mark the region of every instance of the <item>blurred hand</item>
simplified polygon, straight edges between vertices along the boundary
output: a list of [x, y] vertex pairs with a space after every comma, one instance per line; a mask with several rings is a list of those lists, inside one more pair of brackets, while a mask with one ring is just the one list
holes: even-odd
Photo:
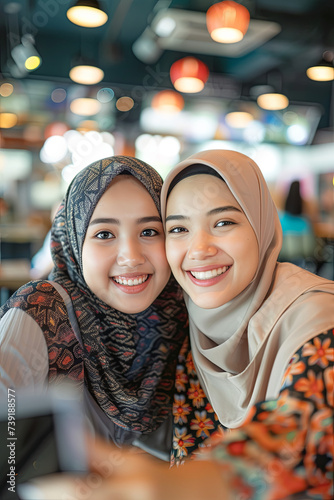
[[90, 473], [81, 477], [64, 474], [56, 474], [35, 480], [25, 485], [19, 493], [23, 500], [169, 500], [175, 496], [187, 500], [223, 500], [232, 500], [232, 495], [229, 491], [228, 482], [223, 478], [222, 473], [215, 463], [210, 461], [192, 461], [182, 466], [169, 469], [169, 464], [137, 451], [133, 448], [122, 450], [103, 442], [89, 442], [89, 465]]

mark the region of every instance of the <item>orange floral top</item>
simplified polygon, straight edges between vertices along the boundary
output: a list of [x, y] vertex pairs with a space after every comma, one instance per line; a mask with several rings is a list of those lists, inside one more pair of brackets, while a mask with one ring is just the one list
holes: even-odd
[[188, 457], [215, 460], [219, 463], [223, 471], [227, 471], [236, 493], [236, 498], [261, 500], [292, 499], [310, 499], [332, 500], [334, 496], [334, 468], [333, 464], [334, 446], [334, 329], [313, 338], [295, 353], [286, 370], [278, 399], [261, 402], [252, 407], [246, 421], [238, 429], [228, 430], [220, 424], [199, 383], [188, 344], [184, 345], [179, 357], [176, 380], [176, 391], [173, 410], [174, 418], [173, 447], [171, 462], [172, 466], [182, 464]]

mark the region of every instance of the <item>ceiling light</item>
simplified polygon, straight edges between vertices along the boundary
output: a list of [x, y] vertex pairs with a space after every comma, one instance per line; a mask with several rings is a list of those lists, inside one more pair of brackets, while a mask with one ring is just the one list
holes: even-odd
[[81, 122], [80, 122], [78, 126], [77, 127], [77, 131], [84, 133], [91, 131], [98, 131], [99, 129], [98, 123], [94, 120], [85, 120]]
[[227, 114], [226, 113], [225, 120], [226, 122], [230, 127], [235, 128], [245, 128], [254, 118], [252, 114], [247, 112], [237, 111], [235, 112], [231, 112]]
[[58, 104], [63, 102], [66, 98], [67, 97], [67, 93], [65, 89], [61, 88], [57, 88], [53, 90], [51, 94], [51, 99], [53, 102]]
[[67, 10], [67, 16], [70, 21], [75, 24], [80, 26], [92, 28], [101, 26], [105, 24], [108, 20], [108, 16], [102, 8], [97, 0], [81, 0], [77, 1], [75, 5]]
[[319, 81], [330, 81], [334, 80], [333, 54], [327, 50], [323, 55], [321, 61], [317, 64], [308, 68], [306, 72], [307, 76], [312, 80]]
[[130, 111], [133, 107], [134, 106], [134, 102], [132, 98], [131, 97], [123, 96], [116, 101], [116, 107], [119, 111], [124, 112]]
[[173, 63], [170, 69], [170, 78], [176, 90], [186, 93], [196, 93], [201, 91], [204, 87], [209, 75], [209, 68], [201, 61], [192, 57], [186, 57]]
[[77, 98], [72, 101], [70, 105], [70, 110], [71, 108], [72, 113], [83, 116], [91, 116], [96, 114], [100, 111], [101, 107], [101, 105], [99, 101], [95, 99], [91, 98]]
[[165, 113], [178, 113], [183, 109], [184, 105], [184, 100], [182, 96], [178, 93], [172, 90], [163, 90], [154, 95], [151, 105], [153, 109]]
[[285, 95], [278, 93], [272, 92], [274, 93], [267, 93], [259, 95], [257, 99], [257, 104], [262, 108], [268, 110], [279, 110], [284, 109], [289, 105], [289, 101], [287, 97]]
[[7, 112], [2, 112], [4, 113], [0, 113], [0, 128], [6, 128], [6, 129], [14, 127], [17, 123], [18, 119], [16, 114]]
[[212, 39], [221, 43], [234, 43], [242, 40], [248, 29], [250, 19], [250, 15], [247, 8], [233, 1], [227, 1], [229, 0], [212, 5], [208, 10], [206, 16], [207, 27]]
[[110, 88], [101, 88], [97, 93], [97, 99], [102, 103], [107, 103], [111, 101], [113, 99], [114, 95], [114, 91]]
[[99, 83], [104, 77], [104, 73], [103, 70], [95, 66], [90, 65], [86, 65], [78, 65], [73, 67], [70, 71], [69, 75], [72, 80], [77, 83], [87, 85], [91, 85]]
[[21, 40], [21, 43], [17, 45], [12, 49], [11, 54], [14, 61], [19, 69], [25, 71], [32, 71], [38, 68], [41, 64], [42, 60], [40, 56], [34, 46], [34, 38], [30, 35], [24, 35]]
[[0, 85], [0, 96], [5, 97], [7, 97], [11, 95], [14, 89], [13, 85], [9, 83], [4, 83]]

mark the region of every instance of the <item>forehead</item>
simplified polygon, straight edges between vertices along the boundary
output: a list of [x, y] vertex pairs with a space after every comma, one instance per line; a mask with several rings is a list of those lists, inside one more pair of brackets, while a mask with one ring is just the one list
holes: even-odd
[[148, 193], [146, 189], [142, 183], [135, 177], [133, 175], [127, 174], [120, 174], [122, 175], [118, 175], [112, 180], [107, 189], [108, 190], [112, 189], [113, 191], [118, 190], [122, 190], [127, 189], [128, 186], [136, 186], [142, 188]]
[[214, 208], [228, 204], [241, 209], [239, 205], [227, 185], [223, 180], [208, 174], [200, 174], [191, 176], [181, 180], [172, 190], [167, 201], [167, 215], [176, 209], [181, 210], [188, 215], [192, 213], [196, 214]]
[[134, 213], [141, 207], [154, 207], [156, 211], [157, 211], [154, 201], [144, 185], [137, 179], [133, 176], [129, 175], [119, 175], [111, 181], [110, 185], [100, 198], [95, 208], [95, 212], [107, 208], [110, 210], [110, 206], [114, 210], [121, 210], [126, 206], [128, 212], [131, 207]]

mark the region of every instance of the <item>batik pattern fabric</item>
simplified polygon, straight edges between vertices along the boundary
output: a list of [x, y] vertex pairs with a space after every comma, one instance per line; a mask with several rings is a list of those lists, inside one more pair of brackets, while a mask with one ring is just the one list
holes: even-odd
[[[202, 443], [196, 442], [197, 430], [192, 416], [193, 402], [190, 380], [186, 383], [185, 376], [181, 377], [174, 405], [174, 414], [177, 408], [176, 402], [183, 394], [185, 398], [183, 404], [185, 408], [182, 435], [191, 446], [185, 447], [178, 444], [178, 438], [181, 432], [179, 423], [175, 425], [173, 463], [181, 464], [186, 457], [215, 460], [220, 466], [224, 475], [229, 477], [238, 498], [271, 500], [297, 498], [323, 500], [332, 500], [334, 496], [334, 468], [333, 464], [334, 442], [334, 330], [332, 329], [315, 337], [306, 343], [294, 354], [285, 372], [279, 396], [276, 400], [261, 402], [253, 406], [245, 422], [238, 428], [230, 431], [221, 427]], [[191, 354], [187, 353], [186, 364], [191, 365]], [[178, 365], [178, 380], [180, 380], [181, 366]], [[203, 406], [207, 404], [203, 397]], [[212, 422], [212, 414], [208, 413]], [[297, 495], [302, 492], [302, 497]]]
[[[64, 379], [69, 380], [76, 385], [79, 390], [83, 388], [84, 373], [83, 352], [70, 323], [66, 307], [62, 298], [49, 281], [36, 280], [28, 283], [17, 290], [0, 310], [2, 315], [11, 308], [18, 308], [24, 311], [36, 321], [43, 333], [47, 345], [49, 358], [49, 369], [48, 380], [50, 384], [58, 385], [63, 383]], [[39, 353], [36, 352], [33, 358], [33, 369], [38, 369]]]
[[132, 175], [142, 183], [151, 196], [160, 214], [160, 202], [159, 198], [162, 182], [160, 175], [151, 167], [144, 162], [128, 156], [114, 156], [96, 162], [83, 169], [72, 181], [54, 219], [51, 234], [51, 252], [55, 266], [49, 278], [61, 285], [70, 297], [81, 334], [82, 344], [76, 339], [67, 317], [65, 305], [55, 288], [42, 281], [32, 282], [19, 289], [0, 311], [0, 317], [11, 307], [19, 307], [32, 316], [43, 330], [48, 346], [51, 378], [61, 375], [83, 380], [90, 393], [107, 417], [115, 424], [124, 429], [145, 434], [157, 429], [171, 412], [177, 355], [188, 332], [187, 315], [181, 289], [173, 277], [150, 307], [138, 314], [125, 314], [110, 307], [96, 296], [87, 286], [82, 272], [82, 248], [90, 218], [99, 200], [114, 178], [122, 174]]

